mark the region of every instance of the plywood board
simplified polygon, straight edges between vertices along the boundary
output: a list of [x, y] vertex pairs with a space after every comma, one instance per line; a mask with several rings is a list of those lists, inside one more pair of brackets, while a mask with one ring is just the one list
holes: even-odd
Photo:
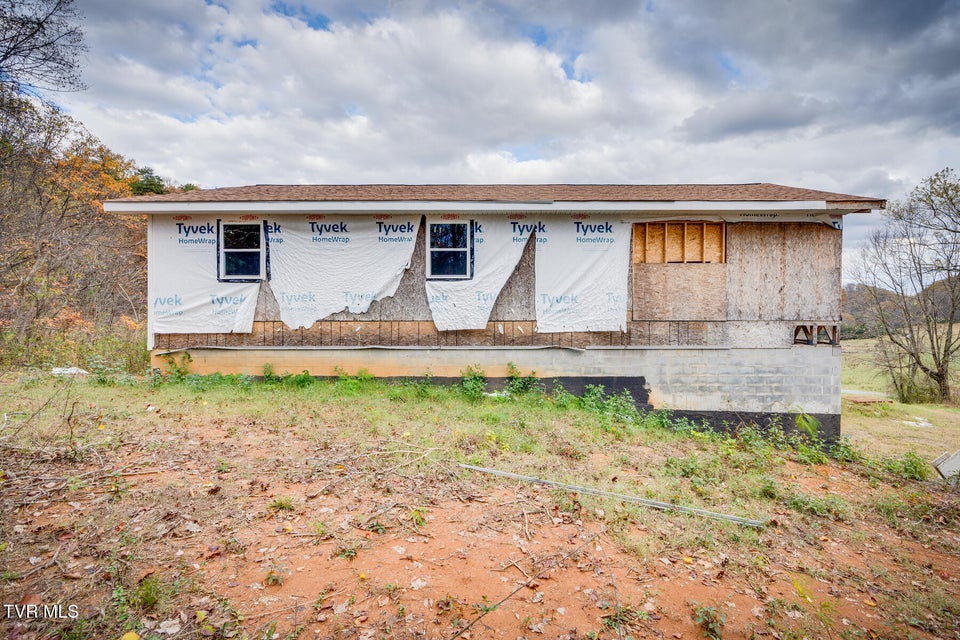
[[662, 263], [666, 254], [666, 238], [664, 225], [647, 225], [646, 234], [646, 263]]
[[726, 319], [727, 309], [727, 264], [636, 264], [633, 270], [633, 319], [657, 321], [721, 321]]
[[704, 252], [704, 262], [715, 263], [721, 263], [725, 262], [725, 225], [721, 223], [706, 223], [703, 230]]
[[665, 245], [666, 257], [665, 262], [670, 263], [681, 263], [685, 261], [684, 250], [684, 241], [683, 237], [684, 231], [684, 223], [666, 223], [666, 234]]
[[703, 262], [704, 244], [703, 230], [703, 225], [698, 223], [692, 224], [685, 224], [684, 231], [685, 240], [683, 253], [685, 262]]
[[737, 223], [727, 225], [728, 301], [728, 317], [732, 320], [786, 320], [828, 322], [840, 322], [841, 254], [840, 231], [818, 223]]

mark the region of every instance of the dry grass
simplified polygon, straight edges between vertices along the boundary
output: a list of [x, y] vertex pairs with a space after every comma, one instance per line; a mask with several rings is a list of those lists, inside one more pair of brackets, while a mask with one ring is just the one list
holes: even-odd
[[[585, 400], [533, 392], [514, 397], [480, 398], [419, 382], [390, 385], [351, 378], [319, 383], [300, 377], [274, 383], [189, 377], [176, 384], [103, 384], [20, 378], [0, 383], [3, 490], [0, 494], [0, 596], [5, 603], [60, 603], [78, 607], [78, 618], [0, 619], [4, 631], [77, 640], [112, 637], [134, 628], [145, 637], [345, 637], [452, 638], [471, 622], [473, 636], [542, 634], [563, 638], [699, 636], [695, 606], [727, 615], [723, 632], [735, 637], [767, 633], [815, 637], [831, 629], [886, 636], [949, 637], [958, 630], [960, 530], [957, 495], [938, 482], [910, 480], [911, 460], [811, 463], [813, 452], [747, 431], [737, 439], [699, 432], [656, 416], [638, 416], [619, 400], [594, 394]], [[465, 472], [459, 461], [771, 522], [756, 529]]]

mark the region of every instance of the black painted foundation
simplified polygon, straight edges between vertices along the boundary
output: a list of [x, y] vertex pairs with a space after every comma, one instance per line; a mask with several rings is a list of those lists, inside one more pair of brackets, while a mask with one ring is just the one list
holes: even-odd
[[[723, 410], [709, 411], [668, 409], [666, 413], [675, 418], [683, 418], [697, 425], [707, 424], [712, 430], [732, 433], [742, 426], [755, 426], [763, 430], [777, 425], [787, 434], [797, 432], [796, 419], [798, 414], [786, 412], [758, 412]], [[548, 394], [556, 381], [560, 383], [566, 391], [581, 396], [588, 385], [602, 385], [607, 395], [629, 391], [639, 411], [657, 411], [649, 402], [650, 390], [642, 376], [559, 376], [552, 378], [541, 378], [541, 382]], [[817, 414], [807, 414], [820, 421], [819, 437], [827, 444], [835, 443], [841, 435], [841, 416], [837, 414]], [[432, 377], [431, 383], [443, 385], [458, 385], [462, 383], [461, 377]], [[500, 377], [487, 378], [487, 387], [492, 390], [503, 389], [509, 378]], [[392, 381], [409, 380], [410, 378], [388, 377]]]
[[[739, 427], [745, 425], [753, 425], [763, 430], [777, 425], [786, 433], [797, 433], [796, 419], [798, 414], [781, 412], [700, 411], [670, 410], [670, 415], [676, 418], [684, 418], [696, 424], [707, 423], [713, 430], [728, 432], [734, 432]], [[820, 421], [820, 427], [818, 435], [825, 443], [832, 444], [840, 438], [840, 414], [807, 414]]]

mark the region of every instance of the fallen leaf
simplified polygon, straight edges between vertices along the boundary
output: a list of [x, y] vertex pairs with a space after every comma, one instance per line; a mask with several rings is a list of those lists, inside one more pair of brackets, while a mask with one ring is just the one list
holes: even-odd
[[412, 590], [418, 590], [423, 588], [427, 586], [427, 581], [420, 578], [414, 578], [410, 584]]
[[863, 602], [869, 606], [873, 607], [877, 607], [877, 602], [871, 598], [869, 599], [864, 599]]
[[175, 635], [179, 633], [181, 629], [181, 625], [179, 619], [171, 619], [160, 622], [156, 633], [168, 635]]

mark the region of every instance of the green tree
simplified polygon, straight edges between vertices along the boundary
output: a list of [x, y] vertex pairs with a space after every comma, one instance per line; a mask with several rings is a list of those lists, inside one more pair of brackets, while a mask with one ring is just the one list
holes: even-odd
[[163, 194], [168, 190], [167, 185], [164, 179], [156, 174], [152, 168], [148, 167], [144, 167], [137, 170], [137, 179], [131, 183], [131, 190], [133, 195], [158, 194]]

